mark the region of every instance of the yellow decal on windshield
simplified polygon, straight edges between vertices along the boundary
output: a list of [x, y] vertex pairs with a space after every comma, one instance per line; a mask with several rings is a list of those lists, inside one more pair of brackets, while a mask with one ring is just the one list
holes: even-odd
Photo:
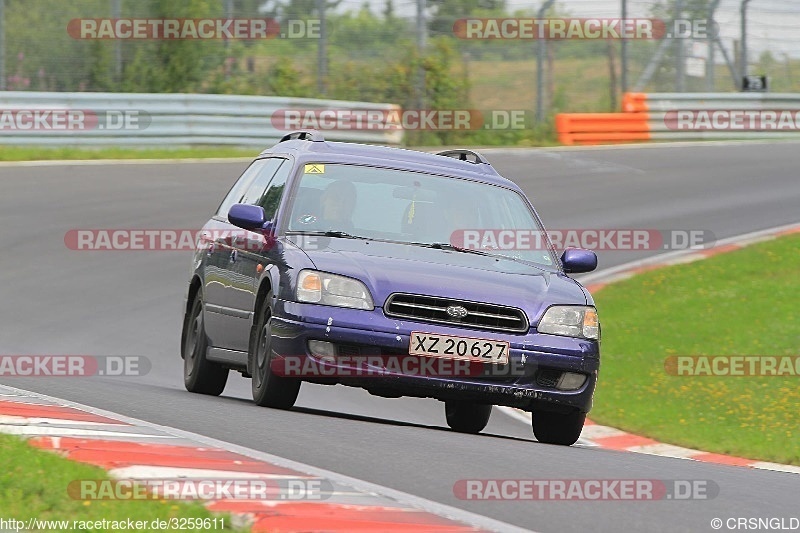
[[306, 164], [304, 168], [304, 173], [309, 174], [325, 174], [325, 164]]

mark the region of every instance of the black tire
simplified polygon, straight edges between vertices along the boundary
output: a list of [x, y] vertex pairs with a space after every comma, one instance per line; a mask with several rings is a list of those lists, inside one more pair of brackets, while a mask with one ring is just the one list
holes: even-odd
[[492, 409], [492, 405], [473, 403], [475, 402], [457, 401], [446, 401], [445, 406], [446, 419], [449, 427], [455, 431], [465, 433], [476, 434], [483, 430], [488, 423]]
[[185, 315], [184, 324], [182, 353], [184, 361], [184, 382], [186, 390], [196, 393], [217, 396], [221, 394], [225, 387], [229, 373], [228, 369], [206, 359], [206, 352], [208, 345], [208, 340], [204, 329], [202, 295], [202, 291], [198, 290], [194, 297], [189, 312]]
[[272, 316], [270, 304], [272, 296], [270, 292], [266, 297], [258, 313], [251, 337], [248, 366], [249, 371], [252, 377], [252, 394], [254, 402], [260, 406], [282, 409], [290, 409], [294, 404], [297, 398], [301, 384], [300, 380], [281, 377], [272, 373], [270, 364], [272, 359], [271, 340], [271, 320]]
[[532, 414], [532, 427], [534, 435], [539, 442], [544, 443], [570, 446], [575, 443], [579, 439], [586, 417], [586, 413], [577, 412], [567, 413], [558, 413], [546, 411], [537, 411]]

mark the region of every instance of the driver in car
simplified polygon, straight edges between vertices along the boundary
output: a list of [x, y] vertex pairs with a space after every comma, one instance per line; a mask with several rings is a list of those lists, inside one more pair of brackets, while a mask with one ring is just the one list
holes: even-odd
[[323, 230], [343, 231], [350, 233], [354, 227], [352, 220], [352, 216], [356, 205], [357, 193], [356, 189], [352, 182], [344, 180], [337, 180], [327, 186], [320, 197], [321, 215], [316, 224]]

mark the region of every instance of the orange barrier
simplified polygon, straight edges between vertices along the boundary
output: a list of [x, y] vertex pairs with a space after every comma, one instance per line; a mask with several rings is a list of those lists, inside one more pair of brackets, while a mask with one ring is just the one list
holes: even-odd
[[640, 112], [646, 112], [650, 110], [647, 102], [648, 98], [648, 93], [623, 93], [622, 108], [623, 112], [633, 113]]
[[563, 113], [556, 116], [556, 129], [558, 133], [559, 142], [566, 145], [583, 144], [597, 144], [613, 142], [647, 141], [651, 139], [649, 120], [649, 113]]
[[[800, 94], [792, 93], [624, 93], [622, 101], [622, 113], [566, 113], [556, 115], [556, 128], [560, 142], [565, 145], [614, 143], [644, 141], [694, 141], [740, 139], [763, 139], [796, 138], [800, 132], [800, 110]], [[771, 112], [781, 110], [781, 126], [776, 128], [774, 118], [770, 123], [765, 116], [760, 127], [739, 127], [730, 122], [721, 125], [700, 123], [677, 127], [676, 115], [680, 110], [689, 111], [693, 114], [705, 111], [720, 110], [726, 113], [739, 110]], [[786, 128], [783, 121], [787, 117]]]

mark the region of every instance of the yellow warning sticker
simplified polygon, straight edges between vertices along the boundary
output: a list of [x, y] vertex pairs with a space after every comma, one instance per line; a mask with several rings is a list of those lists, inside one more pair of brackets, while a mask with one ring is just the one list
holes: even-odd
[[306, 164], [304, 168], [304, 173], [309, 174], [325, 174], [325, 164]]

